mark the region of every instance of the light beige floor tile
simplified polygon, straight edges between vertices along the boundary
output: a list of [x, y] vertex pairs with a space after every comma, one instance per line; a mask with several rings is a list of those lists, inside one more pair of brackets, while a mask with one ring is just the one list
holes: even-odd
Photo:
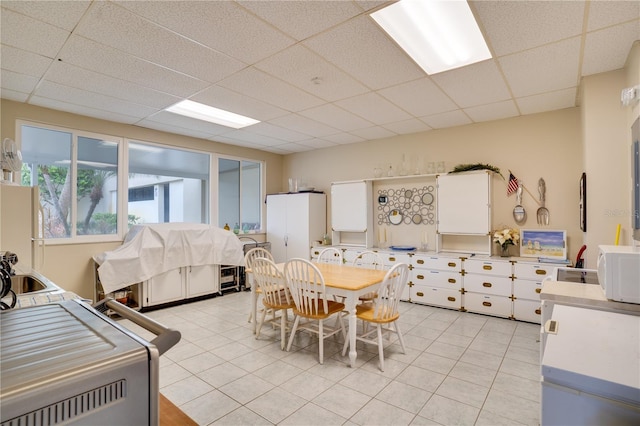
[[443, 425], [473, 425], [480, 411], [480, 409], [437, 395], [433, 395], [422, 410], [420, 411], [419, 415]]
[[162, 388], [162, 394], [166, 396], [171, 401], [178, 406], [197, 398], [213, 390], [214, 388], [203, 380], [195, 376], [191, 376]]
[[539, 378], [536, 380], [532, 380], [508, 374], [502, 372], [498, 372], [493, 385], [492, 389], [535, 401], [539, 403], [540, 399], [541, 387]]
[[334, 385], [334, 381], [306, 371], [305, 371], [279, 386], [286, 390], [309, 401], [313, 399]]
[[256, 398], [267, 392], [275, 387], [273, 384], [269, 383], [258, 377], [251, 374], [247, 374], [232, 382], [225, 384], [219, 388], [220, 391], [242, 404], [246, 404]]
[[246, 353], [228, 361], [233, 364], [249, 372], [253, 372], [259, 369], [276, 362], [276, 359], [269, 356], [261, 352], [257, 351], [250, 351]]
[[456, 360], [460, 358], [465, 351], [464, 347], [453, 345], [446, 343], [442, 343], [436, 340], [434, 343], [427, 348], [425, 352]]
[[340, 384], [365, 394], [372, 397], [379, 393], [387, 384], [391, 382], [391, 379], [386, 378], [378, 374], [361, 369], [357, 369], [343, 379], [339, 381]]
[[279, 385], [301, 374], [304, 371], [292, 365], [279, 360], [274, 360], [274, 361], [263, 367], [253, 372], [253, 374], [265, 380], [266, 381], [275, 385]]
[[214, 390], [184, 404], [178, 407], [200, 425], [207, 425], [215, 421], [240, 407], [242, 405], [217, 390]]
[[413, 366], [409, 366], [398, 376], [396, 380], [402, 383], [414, 386], [429, 392], [435, 392], [438, 387], [443, 382], [446, 377], [445, 375], [439, 373]]
[[524, 378], [536, 381], [540, 379], [540, 368], [539, 364], [533, 364], [509, 358], [505, 358], [502, 363], [499, 371], [505, 373]]
[[282, 425], [299, 426], [303, 425], [314, 426], [319, 426], [342, 425], [346, 422], [346, 419], [336, 414], [331, 411], [311, 403], [308, 403], [278, 424]]
[[299, 397], [280, 388], [276, 387], [258, 397], [246, 404], [246, 407], [275, 424], [277, 424], [295, 412], [307, 403], [307, 401]]
[[172, 363], [172, 364], [160, 367], [159, 378], [159, 383], [160, 389], [171, 384], [191, 376], [192, 373], [187, 370], [176, 363]]
[[435, 394], [447, 398], [469, 405], [479, 408], [481, 408], [489, 391], [489, 388], [448, 376], [441, 384], [436, 391]]
[[199, 373], [198, 376], [214, 387], [218, 388], [236, 380], [250, 373], [228, 362], [214, 367]]
[[393, 381], [387, 385], [384, 389], [377, 394], [375, 398], [414, 414], [417, 414], [431, 397], [432, 393], [408, 384], [397, 381]]
[[523, 398], [503, 392], [492, 389], [489, 393], [483, 409], [487, 411], [518, 422], [529, 425], [540, 425], [540, 404], [529, 399]]
[[225, 363], [225, 361], [219, 357], [209, 352], [204, 352], [189, 358], [183, 360], [178, 362], [178, 364], [189, 371], [193, 374], [196, 374], [202, 371], [204, 371], [221, 364]]
[[410, 423], [416, 415], [397, 407], [376, 399], [372, 399], [360, 410], [353, 416], [350, 420], [358, 424], [365, 425], [392, 425], [399, 424], [406, 425]]
[[245, 407], [242, 406], [210, 424], [218, 426], [234, 426], [243, 425], [266, 426], [272, 425], [271, 422]]
[[371, 398], [364, 394], [339, 384], [336, 384], [312, 400], [313, 403], [342, 417], [349, 419], [366, 404]]
[[456, 363], [456, 360], [427, 352], [423, 352], [412, 364], [414, 366], [437, 372], [445, 375], [449, 373]]
[[496, 375], [496, 370], [488, 369], [461, 361], [459, 361], [450, 372], [448, 376], [453, 377], [488, 388], [491, 387]]

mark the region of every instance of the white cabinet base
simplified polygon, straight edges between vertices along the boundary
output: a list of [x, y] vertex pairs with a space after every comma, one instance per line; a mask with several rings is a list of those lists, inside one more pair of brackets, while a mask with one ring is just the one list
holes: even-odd
[[186, 294], [183, 276], [183, 268], [178, 268], [155, 276], [144, 282], [143, 287], [143, 307], [151, 306], [180, 300], [185, 298]]
[[514, 319], [524, 321], [536, 323], [541, 324], [541, 319], [542, 315], [541, 308], [541, 302], [532, 300], [520, 299], [516, 299], [513, 303], [513, 313]]
[[411, 302], [432, 305], [460, 310], [462, 306], [462, 295], [459, 290], [446, 289], [421, 285], [414, 285], [411, 290]]
[[510, 318], [512, 313], [512, 300], [508, 297], [491, 295], [479, 293], [465, 292], [464, 297], [464, 308], [466, 311], [486, 314], [494, 316]]

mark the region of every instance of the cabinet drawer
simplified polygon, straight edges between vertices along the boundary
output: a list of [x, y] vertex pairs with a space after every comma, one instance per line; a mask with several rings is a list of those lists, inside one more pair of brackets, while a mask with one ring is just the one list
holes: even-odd
[[481, 313], [503, 317], [510, 317], [512, 313], [512, 302], [510, 298], [502, 296], [498, 296], [478, 293], [465, 292], [464, 297], [464, 307], [467, 311]]
[[548, 264], [532, 263], [524, 263], [518, 262], [514, 264], [514, 277], [520, 279], [542, 280], [553, 272], [553, 266]]
[[421, 285], [413, 285], [411, 293], [411, 302], [420, 303], [439, 306], [456, 309], [460, 309], [462, 305], [462, 295], [458, 290], [446, 289]]
[[513, 303], [513, 315], [516, 320], [525, 321], [541, 324], [541, 303], [538, 301], [525, 300], [521, 299], [516, 299]]
[[313, 260], [317, 259], [319, 255], [319, 254], [325, 247], [319, 246], [315, 246], [311, 248], [310, 253], [310, 259]]
[[445, 271], [461, 271], [461, 265], [462, 261], [460, 258], [452, 257], [433, 256], [419, 255], [414, 255], [412, 261], [412, 266], [416, 268], [435, 269]]
[[466, 259], [463, 264], [463, 267], [466, 273], [472, 273], [489, 274], [498, 276], [509, 277], [512, 275], [512, 265], [510, 261], [474, 259]]
[[480, 274], [466, 274], [464, 277], [464, 285], [465, 291], [469, 291], [477, 293], [483, 293], [508, 297], [512, 295], [512, 282], [511, 278]]
[[513, 294], [516, 298], [521, 299], [526, 299], [535, 301], [539, 301], [543, 282], [540, 280], [532, 281], [534, 280], [529, 280], [515, 279], [513, 285]]
[[426, 285], [432, 287], [436, 287], [455, 290], [458, 290], [462, 288], [462, 278], [461, 274], [457, 272], [453, 272], [433, 270], [413, 269], [410, 274], [410, 279], [413, 284], [420, 285]]
[[410, 254], [405, 253], [382, 253], [386, 270], [392, 266], [397, 263], [405, 263], [409, 265], [412, 263]]

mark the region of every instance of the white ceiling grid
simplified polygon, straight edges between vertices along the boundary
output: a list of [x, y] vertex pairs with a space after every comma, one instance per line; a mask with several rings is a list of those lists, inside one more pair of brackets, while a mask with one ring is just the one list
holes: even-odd
[[[474, 1], [470, 3], [494, 57], [490, 60], [428, 77], [369, 17], [370, 12], [391, 2], [381, 1], [277, 1], [20, 1], [0, 0], [0, 93], [3, 98], [109, 120], [283, 154], [297, 152], [577, 106], [577, 88], [583, 76], [622, 68], [633, 42], [640, 39], [640, 1]], [[259, 124], [237, 130], [168, 113], [163, 110], [182, 99], [190, 99], [261, 120]]]

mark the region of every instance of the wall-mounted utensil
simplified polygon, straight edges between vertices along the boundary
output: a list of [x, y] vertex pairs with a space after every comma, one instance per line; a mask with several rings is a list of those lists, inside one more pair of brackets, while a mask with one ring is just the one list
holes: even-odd
[[522, 204], [522, 193], [523, 189], [522, 185], [519, 185], [516, 191], [516, 201], [517, 205], [514, 207], [513, 214], [514, 219], [517, 225], [523, 225], [526, 221], [526, 212], [524, 208], [521, 204]]
[[549, 225], [549, 212], [545, 205], [546, 184], [543, 178], [540, 178], [538, 182], [538, 189], [540, 197], [540, 206], [537, 211], [537, 223], [540, 225]]

